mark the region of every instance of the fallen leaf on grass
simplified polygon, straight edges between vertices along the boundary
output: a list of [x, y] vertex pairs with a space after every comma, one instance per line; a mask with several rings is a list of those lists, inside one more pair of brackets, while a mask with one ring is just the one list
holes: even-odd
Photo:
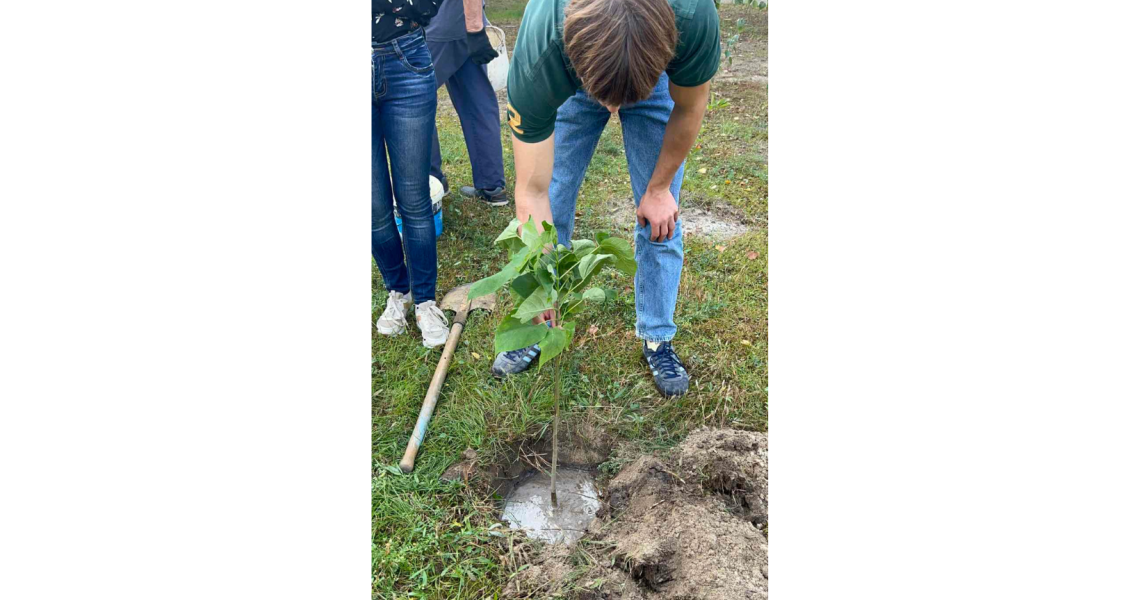
[[481, 355], [477, 353], [473, 352], [471, 354], [473, 358], [477, 359], [481, 359]]
[[750, 346], [752, 345], [750, 341], [748, 340], [741, 340], [741, 344], [746, 346]]
[[747, 253], [746, 257], [750, 260], [756, 260], [758, 257], [758, 253], [754, 251], [752, 251]]
[[598, 330], [598, 328], [596, 325], [592, 325], [588, 328], [587, 333], [589, 335], [593, 335], [597, 334]]
[[704, 174], [707, 172], [707, 168], [700, 168], [697, 173]]
[[724, 252], [726, 250], [726, 246], [722, 245], [716, 245], [715, 248], [717, 250], [720, 252]]

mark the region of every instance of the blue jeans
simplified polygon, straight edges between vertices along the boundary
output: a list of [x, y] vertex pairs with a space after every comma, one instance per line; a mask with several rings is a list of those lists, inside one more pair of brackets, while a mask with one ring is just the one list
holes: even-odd
[[[612, 113], [581, 90], [559, 107], [555, 129], [554, 169], [549, 193], [554, 222], [559, 234], [559, 242], [568, 246], [573, 230], [577, 196], [597, 144]], [[683, 264], [682, 222], [678, 219], [673, 239], [662, 242], [651, 242], [651, 227], [636, 225], [635, 252], [638, 269], [635, 278], [636, 332], [639, 338], [652, 342], [672, 341], [677, 329], [673, 319]], [[663, 144], [665, 128], [674, 104], [669, 94], [667, 77], [663, 74], [650, 97], [644, 101], [622, 107], [619, 111], [622, 127], [625, 150], [635, 206], [639, 204], [654, 170]], [[684, 169], [682, 163], [670, 186], [670, 191], [679, 202]]]
[[[437, 272], [437, 246], [429, 186], [429, 168], [437, 98], [433, 63], [421, 28], [372, 49], [372, 253], [389, 291], [411, 294], [416, 304], [435, 299]], [[402, 218], [403, 241], [397, 231], [393, 211], [393, 194]]]
[[[495, 91], [488, 78], [486, 65], [477, 65], [469, 59], [466, 39], [448, 42], [427, 42], [436, 68], [437, 85], [447, 85], [449, 96], [460, 121], [472, 169], [473, 186], [478, 189], [493, 190], [505, 186], [504, 170], [499, 107]], [[437, 133], [433, 132], [431, 173], [443, 182], [448, 181], [441, 170], [442, 161]]]

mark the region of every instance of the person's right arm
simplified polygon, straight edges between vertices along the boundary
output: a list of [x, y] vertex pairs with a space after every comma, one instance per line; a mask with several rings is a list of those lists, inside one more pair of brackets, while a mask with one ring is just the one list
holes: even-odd
[[483, 24], [483, 13], [482, 0], [463, 0], [462, 5], [466, 30], [469, 55], [474, 63], [478, 65], [488, 64], [497, 57], [498, 53], [491, 45]]
[[532, 216], [540, 231], [543, 221], [553, 222], [549, 196], [549, 188], [552, 177], [554, 150], [554, 136], [550, 135], [544, 140], [534, 143], [523, 142], [512, 135], [516, 176], [515, 193], [516, 215], [523, 224]]
[[[534, 143], [523, 142], [512, 135], [516, 175], [515, 193], [516, 215], [521, 222], [526, 223], [532, 216], [539, 231], [543, 230], [542, 221], [553, 223], [552, 212], [549, 197], [549, 188], [552, 177], [554, 145], [554, 136], [550, 135], [544, 140]], [[553, 320], [554, 316], [553, 310], [548, 310], [531, 320], [535, 324]]]
[[484, 26], [483, 21], [483, 0], [463, 0], [462, 4], [465, 16], [465, 27], [467, 33], [476, 33], [483, 30]]

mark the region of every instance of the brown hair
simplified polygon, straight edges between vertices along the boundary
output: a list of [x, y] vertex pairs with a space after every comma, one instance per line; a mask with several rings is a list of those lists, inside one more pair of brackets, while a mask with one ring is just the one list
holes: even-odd
[[571, 64], [582, 82], [584, 91], [604, 105], [623, 105], [641, 101], [648, 97], [674, 54], [678, 37], [673, 10], [668, 0], [570, 0], [565, 8], [564, 45]]

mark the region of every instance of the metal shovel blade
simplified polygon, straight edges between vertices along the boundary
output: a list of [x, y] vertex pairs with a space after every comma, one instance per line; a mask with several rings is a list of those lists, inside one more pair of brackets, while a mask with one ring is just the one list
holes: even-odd
[[[471, 284], [464, 284], [449, 291], [444, 297], [439, 305], [441, 309], [459, 312], [467, 300], [468, 294]], [[480, 309], [490, 311], [494, 309], [496, 305], [496, 294], [492, 293], [477, 298], [470, 301], [469, 311], [472, 311]]]

